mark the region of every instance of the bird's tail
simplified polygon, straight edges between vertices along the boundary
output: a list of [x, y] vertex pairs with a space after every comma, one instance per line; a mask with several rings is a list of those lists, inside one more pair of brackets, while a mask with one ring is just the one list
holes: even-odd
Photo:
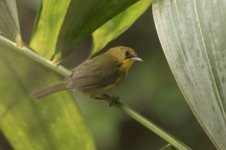
[[37, 90], [33, 91], [31, 95], [36, 99], [40, 99], [46, 96], [59, 91], [66, 90], [67, 82], [65, 81], [63, 81], [61, 82], [47, 86]]

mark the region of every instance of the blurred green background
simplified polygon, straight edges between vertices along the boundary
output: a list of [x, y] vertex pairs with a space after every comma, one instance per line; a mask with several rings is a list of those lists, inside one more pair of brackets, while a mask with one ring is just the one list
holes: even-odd
[[[118, 38], [109, 44], [107, 46], [104, 50], [114, 46], [121, 45], [133, 47], [144, 61], [133, 66], [129, 73], [128, 77], [123, 85], [116, 91], [112, 94], [120, 96], [121, 100], [139, 112], [194, 149], [201, 150], [211, 150], [215, 149], [214, 147], [198, 123], [187, 104], [179, 89], [167, 63], [158, 38], [154, 25], [151, 8], [149, 8], [136, 22], [132, 27]], [[98, 150], [152, 150], [159, 149], [168, 143], [149, 131], [126, 115], [114, 108], [110, 108], [107, 104], [101, 101], [96, 101], [75, 91], [75, 97], [88, 124], [93, 134]], [[39, 0], [32, 1], [28, 0], [17, 0], [21, 30], [22, 35], [25, 42], [28, 43], [32, 34], [32, 30], [36, 15], [40, 4]], [[87, 58], [91, 45], [92, 39], [90, 38], [78, 45], [73, 53], [61, 63], [68, 68], [73, 68]], [[2, 146], [7, 150], [11, 148], [4, 139], [4, 137], [0, 137], [0, 150]]]

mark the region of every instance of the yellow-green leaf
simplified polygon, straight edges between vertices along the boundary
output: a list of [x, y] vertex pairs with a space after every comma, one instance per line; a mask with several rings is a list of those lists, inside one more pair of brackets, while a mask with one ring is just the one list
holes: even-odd
[[90, 56], [91, 55], [92, 55], [99, 51], [111, 41], [118, 37], [120, 35], [128, 29], [144, 12], [150, 5], [152, 1], [153, 0], [140, 0], [140, 1], [131, 6], [109, 21], [99, 28], [92, 34], [93, 38], [93, 45]]
[[41, 101], [35, 101], [31, 96], [32, 91], [46, 85], [59, 81], [62, 77], [32, 59], [24, 54], [27, 51], [32, 52], [25, 48], [18, 48], [11, 42], [1, 37], [0, 38], [0, 70], [1, 74], [0, 79], [0, 126], [2, 131], [13, 148], [17, 150], [31, 150], [35, 149], [38, 150], [61, 149], [73, 149], [90, 150], [95, 149], [93, 141], [89, 131], [77, 105], [70, 93], [66, 91], [45, 98]]
[[107, 21], [134, 3], [139, 0], [126, 0], [122, 1], [116, 0], [117, 1], [107, 0], [91, 0], [87, 1], [81, 0], [67, 0], [66, 2], [58, 0], [53, 1], [51, 0], [45, 0], [42, 5], [42, 9], [40, 15], [38, 19], [38, 23], [34, 31], [33, 36], [31, 43], [31, 47], [33, 48], [42, 55], [49, 59], [54, 55], [53, 61], [57, 62], [67, 55], [71, 53], [76, 45], [83, 40], [92, 34], [96, 29], [102, 25]]
[[39, 16], [37, 17], [35, 29], [34, 27], [33, 31], [33, 35], [30, 44], [31, 47], [34, 48], [36, 52], [37, 52], [41, 55], [49, 59], [51, 58], [51, 57], [54, 53], [56, 48], [57, 40], [58, 36], [64, 20], [64, 18], [67, 12], [67, 10], [70, 4], [71, 0], [43, 0], [41, 5], [42, 5], [40, 9]]

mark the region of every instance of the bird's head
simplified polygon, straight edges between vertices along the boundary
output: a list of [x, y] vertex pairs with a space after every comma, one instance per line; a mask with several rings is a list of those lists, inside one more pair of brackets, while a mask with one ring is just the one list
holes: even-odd
[[142, 59], [138, 57], [136, 51], [131, 48], [123, 46], [119, 46], [109, 49], [107, 53], [108, 53], [116, 58], [117, 60], [120, 64], [120, 69], [125, 70], [123, 71], [128, 71], [133, 64], [134, 62], [139, 61], [143, 61]]

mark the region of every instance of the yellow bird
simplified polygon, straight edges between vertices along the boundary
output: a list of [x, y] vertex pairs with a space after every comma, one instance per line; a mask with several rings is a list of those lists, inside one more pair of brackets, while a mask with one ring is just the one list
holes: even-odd
[[75, 89], [91, 96], [92, 98], [108, 100], [118, 100], [118, 97], [112, 97], [106, 94], [108, 92], [112, 90], [122, 83], [126, 76], [129, 70], [135, 61], [142, 61], [142, 59], [138, 57], [135, 51], [131, 48], [122, 46], [118, 46], [110, 49], [106, 52], [100, 55], [88, 60], [81, 64], [73, 70], [71, 76], [67, 77], [62, 81], [42, 88], [33, 92], [32, 96], [37, 99], [40, 99], [50, 94], [61, 91], [69, 89]]

